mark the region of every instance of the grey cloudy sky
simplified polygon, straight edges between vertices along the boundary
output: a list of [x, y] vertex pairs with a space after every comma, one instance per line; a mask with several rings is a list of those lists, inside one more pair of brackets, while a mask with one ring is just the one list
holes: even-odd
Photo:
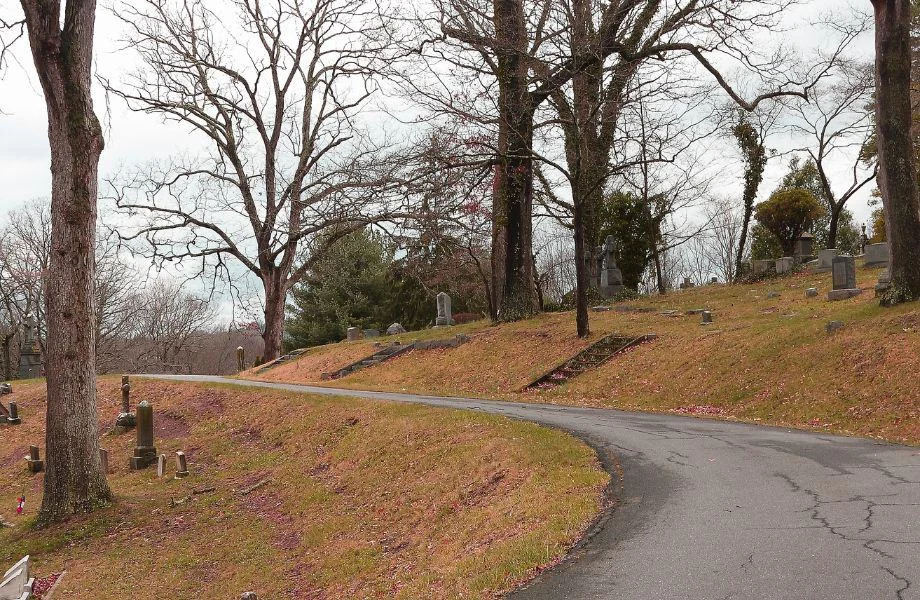
[[[46, 118], [43, 100], [25, 46], [21, 44], [0, 85], [0, 210], [0, 214], [33, 198], [50, 195], [49, 156], [46, 133]], [[161, 123], [158, 117], [131, 113], [115, 98], [109, 104], [97, 86], [96, 93], [97, 111], [103, 119], [106, 130], [106, 148], [103, 154], [100, 171], [103, 177], [137, 164], [183, 152], [198, 152], [200, 143], [179, 125]], [[120, 24], [102, 8], [99, 15], [96, 63], [97, 72], [113, 79], [130, 67], [132, 52], [119, 48]], [[839, 0], [811, 0], [800, 14], [805, 15], [831, 10], [847, 10]], [[728, 169], [719, 184], [722, 192], [732, 194], [740, 190], [740, 164], [738, 169]], [[771, 190], [785, 168], [784, 160], [773, 160], [769, 165], [763, 190]], [[860, 221], [865, 220], [869, 211], [866, 205], [868, 191], [853, 201], [850, 207]], [[867, 60], [872, 58], [871, 38], [859, 44], [859, 51]], [[851, 4], [865, 11], [869, 8], [869, 2]], [[790, 31], [791, 40], [810, 35]], [[781, 147], [791, 141], [777, 139], [776, 144]], [[731, 155], [733, 150], [726, 148], [724, 155]], [[839, 171], [843, 172], [845, 165], [839, 165]]]

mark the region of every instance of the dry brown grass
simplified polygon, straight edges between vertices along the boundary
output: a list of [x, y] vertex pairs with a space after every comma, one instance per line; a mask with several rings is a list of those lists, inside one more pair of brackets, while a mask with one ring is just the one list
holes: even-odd
[[[237, 598], [242, 591], [255, 590], [261, 598], [424, 598], [491, 597], [558, 559], [597, 513], [607, 479], [589, 448], [561, 432], [493, 416], [417, 406], [246, 389], [236, 386], [197, 385], [138, 380], [133, 382], [133, 400], [149, 399], [155, 404], [156, 446], [173, 462], [174, 450], [186, 450], [193, 476], [180, 480], [157, 480], [154, 468], [134, 473], [126, 468], [134, 443], [134, 433], [102, 436], [116, 472], [108, 478], [119, 500], [116, 505], [49, 530], [30, 531], [40, 500], [43, 475], [29, 476], [22, 458], [31, 442], [43, 444], [44, 383], [17, 384], [15, 396], [25, 421], [20, 427], [0, 427], [0, 517], [15, 524], [14, 529], [0, 529], [0, 559], [7, 563], [28, 552], [34, 556], [39, 576], [67, 569], [57, 598], [161, 599]], [[100, 382], [100, 418], [106, 431], [112, 426], [119, 402], [118, 381], [106, 378]], [[15, 517], [15, 498], [24, 491], [28, 499], [26, 515]], [[239, 492], [264, 479], [270, 482], [246, 496]], [[211, 487], [215, 491], [196, 495], [192, 491]]]
[[[871, 290], [878, 271], [861, 269], [858, 276], [866, 292], [851, 300], [827, 303], [830, 275], [799, 275], [754, 285], [708, 286], [632, 303], [657, 309], [650, 313], [591, 313], [592, 342], [608, 332], [629, 334], [658, 333], [659, 340], [642, 345], [555, 390], [520, 393], [525, 384], [588, 344], [575, 338], [573, 313], [547, 314], [524, 322], [472, 330], [473, 341], [459, 349], [413, 352], [329, 384], [334, 386], [660, 411], [675, 411], [875, 437], [917, 444], [920, 440], [920, 303], [888, 309], [879, 308]], [[716, 323], [701, 327], [699, 317], [682, 314], [690, 308], [712, 308]], [[287, 381], [316, 383], [319, 375], [307, 369]], [[829, 320], [844, 320], [846, 328], [829, 336], [824, 327]], [[340, 350], [333, 345], [322, 351], [334, 363]], [[818, 286], [819, 298], [806, 299], [804, 289]], [[657, 314], [669, 308], [682, 311], [678, 317]], [[781, 292], [780, 298], [767, 298], [770, 291]]]

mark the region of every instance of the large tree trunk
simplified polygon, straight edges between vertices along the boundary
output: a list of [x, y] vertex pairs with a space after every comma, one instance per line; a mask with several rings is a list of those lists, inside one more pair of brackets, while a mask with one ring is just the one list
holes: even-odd
[[263, 334], [264, 349], [263, 358], [265, 362], [276, 359], [281, 355], [287, 288], [281, 277], [281, 269], [273, 269], [263, 272], [263, 284], [265, 295], [264, 319], [265, 323]]
[[891, 248], [890, 274], [892, 283], [882, 297], [882, 304], [889, 305], [920, 298], [920, 206], [911, 137], [910, 69], [911, 65], [910, 42], [910, 0], [874, 0], [876, 32], [876, 75], [878, 151], [880, 167], [878, 179], [886, 216], [888, 240]]
[[495, 30], [501, 38], [498, 56], [499, 106], [500, 138], [504, 138], [505, 148], [499, 159], [500, 176], [498, 188], [502, 197], [496, 200], [498, 226], [504, 228], [504, 253], [503, 270], [499, 274], [502, 284], [498, 318], [502, 321], [513, 321], [529, 317], [537, 312], [537, 306], [532, 265], [533, 139], [533, 109], [528, 87], [527, 35], [523, 4], [516, 0], [494, 0]]
[[102, 130], [93, 110], [90, 88], [95, 1], [68, 1], [62, 30], [59, 5], [31, 0], [22, 0], [32, 53], [47, 105], [52, 177], [52, 229], [50, 262], [46, 281], [45, 310], [47, 337], [44, 350], [47, 385], [46, 440], [46, 474], [38, 524], [45, 525], [77, 513], [88, 512], [111, 501], [112, 496], [101, 467], [98, 445], [99, 435], [96, 403], [94, 286], [96, 206], [98, 163], [103, 146]]
[[578, 337], [586, 337], [590, 335], [588, 312], [587, 291], [589, 286], [586, 259], [586, 226], [584, 216], [584, 209], [582, 200], [576, 195], [574, 199], [574, 216], [573, 220], [574, 232], [576, 278], [575, 302], [576, 306], [576, 327]]
[[842, 204], [833, 203], [831, 207], [831, 217], [829, 223], [828, 236], [826, 244], [827, 248], [837, 248], [836, 242], [839, 226], [839, 221], [840, 213], [843, 207]]

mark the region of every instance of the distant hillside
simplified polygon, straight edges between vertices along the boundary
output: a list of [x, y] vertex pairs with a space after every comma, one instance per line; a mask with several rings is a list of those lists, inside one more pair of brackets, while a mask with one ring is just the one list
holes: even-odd
[[[879, 270], [859, 268], [858, 284], [865, 293], [850, 300], [827, 302], [830, 274], [801, 274], [751, 285], [711, 285], [615, 306], [653, 309], [648, 312], [591, 312], [592, 337], [586, 341], [576, 338], [573, 313], [544, 314], [532, 320], [499, 326], [482, 323], [422, 332], [426, 337], [448, 336], [459, 330], [471, 335], [473, 341], [455, 349], [414, 351], [333, 382], [321, 382], [321, 375], [373, 352], [371, 340], [318, 347], [297, 361], [261, 372], [245, 374], [251, 378], [360, 388], [685, 413], [847, 433], [920, 444], [920, 303], [888, 309], [879, 308], [873, 292]], [[524, 385], [611, 331], [630, 334], [657, 333], [659, 339], [635, 348], [554, 390], [521, 393]], [[684, 314], [699, 307], [713, 310], [714, 324], [701, 327], [700, 316]], [[829, 335], [825, 325], [832, 321], [843, 321], [843, 328]], [[805, 289], [817, 286], [819, 297], [806, 298]], [[411, 340], [419, 334], [408, 333], [398, 339]]]

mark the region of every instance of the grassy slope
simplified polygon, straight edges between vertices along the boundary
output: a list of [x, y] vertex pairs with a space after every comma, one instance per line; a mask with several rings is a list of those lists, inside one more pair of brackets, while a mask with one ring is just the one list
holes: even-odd
[[[469, 331], [474, 341], [457, 349], [413, 352], [334, 382], [329, 385], [659, 411], [675, 410], [692, 414], [711, 413], [724, 417], [878, 437], [920, 444], [920, 303], [888, 309], [879, 308], [871, 290], [878, 271], [861, 269], [857, 276], [866, 293], [851, 300], [827, 303], [830, 275], [799, 275], [754, 285], [702, 287], [633, 303], [658, 309], [651, 313], [591, 313], [592, 341], [610, 332], [659, 334], [659, 339], [629, 352], [555, 390], [521, 393], [521, 387], [589, 343], [575, 338], [573, 313], [547, 314], [528, 321], [495, 327], [482, 324]], [[318, 382], [320, 373], [295, 363], [256, 377], [301, 382]], [[657, 310], [703, 308], [714, 310], [715, 324], [701, 328], [699, 316], [662, 317]], [[359, 343], [330, 345], [313, 353], [330, 364], [337, 364], [339, 354], [357, 349]], [[843, 320], [847, 327], [831, 336], [824, 328], [829, 320]], [[804, 290], [812, 285], [819, 288], [819, 298], [805, 299]], [[780, 298], [767, 298], [770, 291], [780, 292]]]
[[[15, 529], [0, 529], [0, 559], [6, 564], [28, 552], [35, 557], [38, 575], [68, 569], [58, 596], [65, 598], [237, 598], [242, 591], [255, 590], [260, 598], [489, 597], [558, 559], [598, 511], [601, 491], [607, 481], [590, 449], [560, 432], [492, 416], [416, 406], [246, 390], [233, 386], [205, 386], [140, 380], [133, 382], [133, 399], [151, 399], [156, 409], [156, 443], [174, 471], [173, 451], [185, 448], [193, 475], [183, 480], [156, 480], [155, 467], [139, 473], [126, 469], [135, 436], [105, 434], [101, 443], [109, 449], [115, 473], [109, 477], [119, 504], [49, 531], [31, 532], [28, 527], [38, 508], [43, 475], [28, 476], [22, 458], [31, 442], [43, 444], [43, 383], [17, 384], [15, 396], [24, 419], [23, 426], [0, 428], [0, 517], [15, 524]], [[116, 380], [100, 381], [100, 418], [106, 430], [112, 426], [120, 399]], [[25, 517], [14, 516], [15, 499], [23, 491], [28, 499]], [[271, 482], [246, 496], [238, 491], [268, 477]], [[208, 486], [216, 488], [171, 507], [171, 502]]]

